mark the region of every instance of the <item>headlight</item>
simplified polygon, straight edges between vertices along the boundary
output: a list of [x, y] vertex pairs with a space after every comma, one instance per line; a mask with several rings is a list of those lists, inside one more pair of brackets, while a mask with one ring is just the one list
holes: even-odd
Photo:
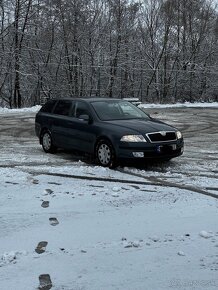
[[182, 137], [182, 133], [179, 131], [176, 132], [177, 139], [181, 139]]
[[120, 141], [125, 142], [147, 142], [145, 138], [141, 135], [127, 135], [123, 136], [120, 140]]

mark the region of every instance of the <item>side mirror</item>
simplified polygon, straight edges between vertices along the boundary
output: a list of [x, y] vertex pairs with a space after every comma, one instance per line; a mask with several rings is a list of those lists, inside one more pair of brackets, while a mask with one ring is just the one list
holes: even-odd
[[90, 116], [86, 114], [83, 114], [79, 116], [79, 119], [89, 123], [91, 122], [91, 120]]

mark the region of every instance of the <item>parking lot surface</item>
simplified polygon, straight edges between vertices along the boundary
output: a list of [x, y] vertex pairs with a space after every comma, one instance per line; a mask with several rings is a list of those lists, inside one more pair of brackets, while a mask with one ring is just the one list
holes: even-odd
[[124, 167], [111, 170], [97, 166], [81, 154], [61, 151], [54, 155], [43, 153], [34, 132], [34, 112], [13, 112], [0, 114], [0, 221], [0, 288], [21, 290], [38, 289], [74, 290], [78, 289], [97, 290], [132, 289], [136, 290], [155, 289], [218, 289], [218, 283], [218, 158], [218, 108], [155, 108], [146, 110], [150, 115], [174, 126], [182, 131], [185, 141], [185, 151], [183, 155], [166, 163], [150, 165], [146, 164], [142, 167]]

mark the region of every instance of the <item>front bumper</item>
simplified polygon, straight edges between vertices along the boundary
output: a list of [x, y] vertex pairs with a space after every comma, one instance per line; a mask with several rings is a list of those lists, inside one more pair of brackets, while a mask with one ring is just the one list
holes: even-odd
[[137, 160], [141, 160], [145, 159], [150, 160], [164, 160], [173, 158], [179, 156], [183, 154], [184, 146], [184, 144], [183, 139], [172, 142], [168, 142], [152, 143], [132, 143], [120, 142], [119, 146], [117, 150], [117, 159]]

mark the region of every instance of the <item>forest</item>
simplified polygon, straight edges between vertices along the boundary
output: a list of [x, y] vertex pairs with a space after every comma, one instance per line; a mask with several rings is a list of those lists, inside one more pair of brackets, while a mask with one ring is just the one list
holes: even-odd
[[215, 0], [77, 0], [0, 0], [0, 106], [6, 106], [12, 108], [18, 108], [40, 104], [51, 98], [73, 97], [77, 98], [96, 97], [122, 98], [133, 97], [138, 98], [144, 102], [165, 103], [186, 102], [205, 102], [218, 101], [218, 11]]

